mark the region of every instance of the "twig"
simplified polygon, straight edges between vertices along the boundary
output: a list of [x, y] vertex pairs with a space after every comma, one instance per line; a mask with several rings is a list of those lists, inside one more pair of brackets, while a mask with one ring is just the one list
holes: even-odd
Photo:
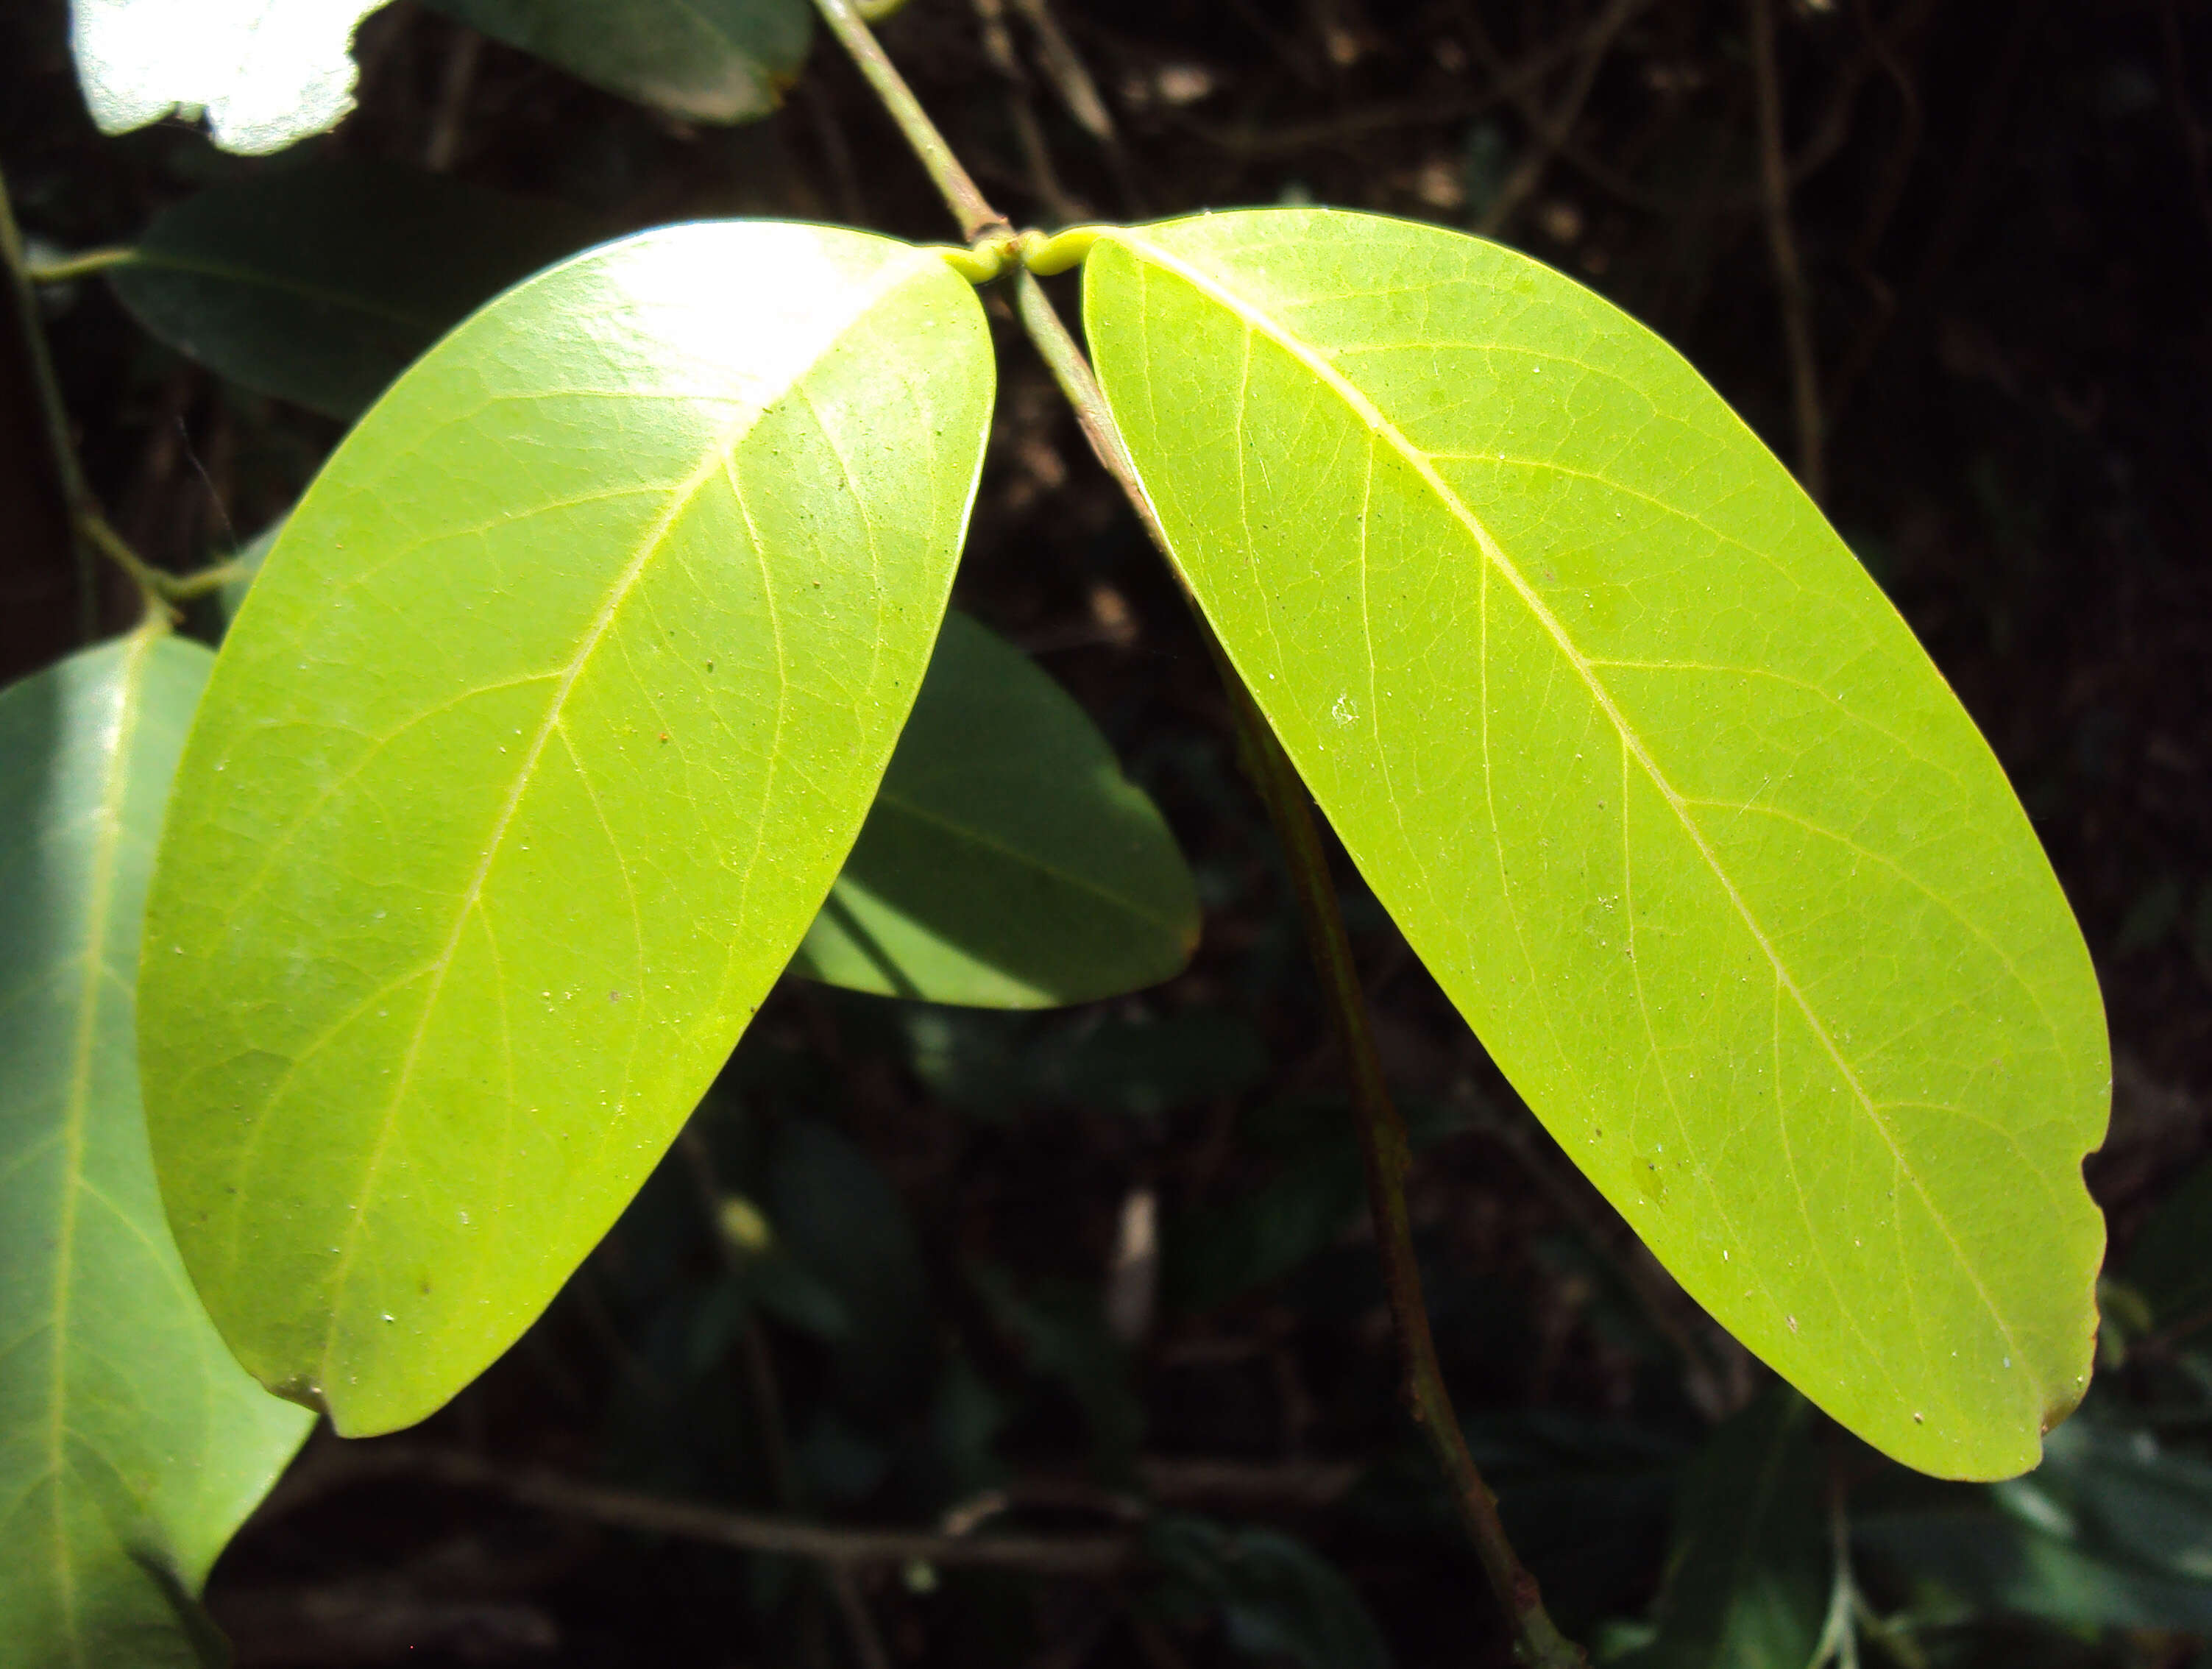
[[1001, 1569], [1078, 1577], [1108, 1577], [1130, 1566], [1137, 1554], [1133, 1539], [1117, 1535], [960, 1537], [927, 1532], [860, 1528], [828, 1525], [787, 1515], [760, 1514], [672, 1501], [639, 1492], [591, 1484], [544, 1469], [508, 1467], [466, 1453], [381, 1441], [330, 1455], [288, 1480], [263, 1510], [274, 1517], [356, 1483], [384, 1478], [418, 1479], [453, 1488], [483, 1490], [557, 1515], [743, 1550], [816, 1560], [832, 1566], [902, 1565], [919, 1561], [945, 1567]]
[[960, 223], [963, 237], [972, 244], [988, 232], [1008, 224], [988, 200], [925, 112], [905, 81], [888, 58], [852, 0], [815, 0], [818, 11], [872, 87]]
[[1784, 144], [1781, 95], [1776, 58], [1771, 0], [1745, 0], [1760, 143], [1762, 205], [1781, 309], [1791, 379], [1799, 478], [1808, 494], [1818, 503], [1827, 497], [1822, 409], [1806, 284], [1790, 212], [1790, 187], [1787, 155]]
[[457, 24], [455, 38], [447, 57], [424, 153], [423, 166], [428, 173], [449, 172], [458, 159], [468, 101], [482, 54], [484, 38], [476, 29]]
[[1485, 236], [1497, 234], [1536, 187], [1581, 116], [1605, 59], [1620, 33], [1650, 0], [1613, 0], [1583, 33], [1578, 44], [1578, 60], [1555, 109], [1541, 114], [1533, 124], [1532, 143], [1478, 220], [1475, 229]]
[[851, 1637], [861, 1669], [892, 1669], [890, 1659], [874, 1623], [851, 1564], [834, 1562], [826, 1567], [827, 1580]]
[[166, 605], [186, 602], [212, 593], [226, 585], [246, 577], [248, 570], [236, 561], [228, 561], [182, 575], [173, 574], [147, 563], [97, 510], [82, 512], [78, 525], [94, 546], [124, 570], [139, 587], [151, 610], [164, 610]]
[[119, 264], [133, 257], [130, 250], [94, 252], [43, 268], [35, 275], [27, 264], [3, 175], [0, 175], [0, 264], [16, 306], [55, 474], [68, 513], [79, 570], [81, 634], [88, 640], [95, 633], [99, 618], [94, 555], [105, 555], [124, 571], [137, 588], [147, 615], [167, 621], [173, 616], [175, 605], [210, 593], [245, 574], [235, 562], [221, 563], [185, 575], [174, 575], [146, 562], [107, 519], [84, 477], [32, 284]]
[[1682, 1362], [1686, 1396], [1698, 1411], [1716, 1423], [1737, 1411], [1750, 1396], [1747, 1356], [1723, 1331], [1711, 1349], [1700, 1343], [1680, 1313], [1686, 1305], [1702, 1320], [1707, 1320], [1608, 1205], [1592, 1206], [1590, 1194], [1546, 1160], [1523, 1124], [1479, 1106], [1473, 1114], [1473, 1128], [1504, 1145], [1597, 1255], [1606, 1259], [1639, 1301], [1654, 1327], [1674, 1347]]
[[88, 642], [97, 630], [98, 603], [93, 543], [84, 520], [87, 512], [97, 512], [76, 453], [71, 427], [47, 344], [41, 313], [30, 280], [22, 242], [3, 174], [0, 172], [0, 263], [12, 305], [15, 307], [46, 438], [52, 467], [69, 516], [78, 572], [80, 632]]
[[[778, 1505], [786, 1514], [799, 1514], [805, 1505], [802, 1484], [789, 1443], [783, 1399], [769, 1338], [754, 1308], [747, 1303], [739, 1331], [739, 1344], [756, 1422]], [[725, 1197], [708, 1144], [694, 1125], [686, 1125], [677, 1144], [695, 1180], [708, 1230], [730, 1278], [736, 1279], [741, 1271], [740, 1256], [720, 1225]], [[882, 1649], [856, 1592], [849, 1596], [832, 1581], [831, 1588], [865, 1669], [871, 1669]], [[806, 1653], [811, 1662], [826, 1666], [829, 1656], [822, 1623], [818, 1593], [811, 1589], [804, 1594], [801, 1623]]]
[[1040, 65], [1078, 124], [1103, 144], [1112, 145], [1117, 138], [1115, 126], [1091, 74], [1045, 0], [1012, 0], [1036, 34]]
[[808, 75], [801, 77], [799, 84], [823, 159], [835, 185], [841, 215], [850, 224], [864, 224], [868, 219], [866, 198], [848, 140], [821, 76]]
[[2159, 13], [2169, 103], [2191, 180], [2197, 205], [2208, 240], [2212, 240], [2212, 138], [2191, 106], [2185, 70], [2185, 59], [2178, 9], [2173, 0], [2160, 0]]
[[1005, 0], [972, 0], [988, 59], [1006, 82], [1009, 116], [1024, 153], [1031, 193], [1048, 215], [1062, 226], [1090, 218], [1084, 208], [1073, 198], [1056, 173], [1030, 93], [1029, 79], [1018, 57], [1005, 15]]
[[1012, 0], [1012, 3], [1028, 21], [1035, 35], [1039, 64], [1074, 121], [1099, 143], [1127, 213], [1141, 215], [1144, 194], [1119, 131], [1094, 77], [1046, 0]]
[[1964, 154], [1953, 171], [1947, 202], [1910, 282], [1893, 306], [1880, 311], [1858, 334], [1834, 379], [1827, 422], [1832, 428], [1838, 422], [1887, 334], [1934, 296], [1963, 241], [1974, 203], [2004, 135], [2012, 99], [2026, 61], [2027, 46], [2041, 20], [2043, 0], [2021, 0], [2008, 14], [2006, 32], [1979, 99]]
[[[1198, 620], [1237, 716], [1240, 743], [1285, 852], [1328, 1008], [1351, 1065], [1353, 1102], [1387, 1292], [1400, 1343], [1407, 1399], [1441, 1466], [1495, 1596], [1510, 1622], [1522, 1660], [1534, 1669], [1585, 1669], [1584, 1654], [1558, 1631], [1543, 1605], [1538, 1586], [1515, 1551], [1455, 1417], [1428, 1324], [1403, 1186], [1411, 1156], [1405, 1130], [1385, 1084], [1328, 861], [1303, 784], [1252, 696], [1200, 616]], [[1179, 574], [1161, 524], [1114, 424], [1092, 369], [1033, 273], [1023, 266], [1014, 275], [1018, 315], [1070, 404], [1095, 453], [1124, 493], [1172, 571]], [[816, 1], [879, 91], [919, 155], [951, 155], [940, 136], [846, 0]], [[970, 200], [947, 187], [946, 203], [963, 224], [987, 229], [1006, 224], [979, 196]]]
[[119, 246], [91, 250], [50, 262], [25, 264], [24, 275], [33, 285], [54, 285], [67, 282], [137, 261], [137, 251], [133, 247]]

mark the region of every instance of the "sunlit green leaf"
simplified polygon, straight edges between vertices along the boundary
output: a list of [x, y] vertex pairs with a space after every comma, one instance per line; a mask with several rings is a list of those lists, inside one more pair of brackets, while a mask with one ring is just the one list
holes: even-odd
[[351, 110], [357, 71], [349, 51], [354, 27], [383, 0], [71, 0], [71, 39], [80, 82], [94, 120], [104, 133], [120, 134], [165, 118], [180, 106], [188, 116], [205, 112], [213, 141], [222, 149], [246, 154], [267, 154], [335, 125]]
[[1073, 700], [1021, 652], [957, 612], [949, 616], [913, 713], [846, 868], [792, 965], [794, 972], [854, 989], [951, 1004], [1023, 1008], [1082, 1002], [1159, 982], [1182, 969], [1195, 944], [1200, 918], [1193, 880], [1157, 807], [1122, 775], [1106, 743]]
[[1370, 885], [1530, 1105], [1686, 1286], [1729, 1327], [1838, 1419], [1901, 1460], [1947, 1476], [2018, 1472], [2085, 1386], [2102, 1229], [2079, 1172], [2104, 1126], [2110, 1085], [2100, 995], [2079, 933], [2026, 819], [1986, 745], [1887, 602], [1778, 463], [1678, 355], [1598, 297], [1512, 251], [1436, 228], [1327, 210], [1257, 210], [1105, 234], [1086, 264], [1085, 319], [1115, 418], [1207, 616]]
[[517, 197], [379, 161], [343, 158], [289, 167], [204, 191], [156, 215], [130, 262], [112, 270], [109, 279], [126, 308], [154, 335], [237, 382], [342, 419], [355, 416], [444, 332], [500, 290], [600, 235], [593, 221], [557, 203]]
[[759, 118], [778, 107], [781, 89], [794, 79], [809, 46], [812, 12], [806, 0], [428, 0], [437, 9], [611, 91], [687, 119], [726, 124]]
[[233, 1361], [193, 1294], [164, 1220], [141, 1116], [132, 1014], [140, 922], [155, 840], [173, 768], [211, 658], [198, 646], [143, 630], [0, 691], [0, 1666], [187, 1664], [207, 1626], [191, 1604], [211, 1562], [305, 1437], [309, 1415], [270, 1397]]
[[620, 1211], [691, 1109], [811, 921], [860, 827], [929, 658], [978, 471], [994, 374], [980, 306], [936, 254], [861, 234], [774, 223], [704, 223], [652, 232], [586, 254], [509, 293], [447, 339], [367, 415], [300, 503], [229, 633], [181, 768], [149, 903], [140, 1033], [156, 1164], [187, 1265], [231, 1346], [264, 1383], [327, 1407], [343, 1433], [389, 1429], [434, 1410], [516, 1337]]
[[1775, 1387], [1711, 1435], [1688, 1469], [1675, 1516], [1673, 1549], [1655, 1642], [1626, 1660], [1630, 1669], [1808, 1669], [1831, 1601], [1834, 1557], [1825, 1509], [1824, 1466], [1811, 1440], [1810, 1409], [1788, 1387]]
[[[921, 690], [858, 841], [791, 965], [793, 974], [858, 990], [949, 1004], [1013, 1009], [1084, 1002], [1154, 984], [1181, 971], [1195, 944], [1200, 921], [1194, 883], [1169, 828], [1151, 800], [1121, 774], [1106, 743], [1069, 696], [1027, 658], [964, 615], [949, 612]], [[249, 572], [220, 593], [226, 612], [234, 616], [282, 525], [243, 546], [233, 559]]]

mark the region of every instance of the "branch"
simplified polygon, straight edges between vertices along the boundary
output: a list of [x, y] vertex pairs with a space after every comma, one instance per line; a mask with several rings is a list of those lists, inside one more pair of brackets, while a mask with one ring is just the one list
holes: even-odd
[[92, 541], [83, 524], [87, 511], [97, 512], [76, 453], [71, 427], [51, 356], [19, 228], [15, 219], [4, 175], [0, 173], [0, 267], [6, 269], [0, 280], [9, 291], [9, 303], [15, 307], [31, 370], [34, 395], [46, 434], [52, 466], [67, 511], [77, 565], [81, 633], [88, 641], [97, 629], [98, 604]]
[[1533, 114], [1533, 143], [1479, 219], [1475, 230], [1485, 236], [1495, 235], [1540, 183], [1553, 158], [1566, 143], [1586, 104], [1601, 67], [1620, 31], [1649, 3], [1649, 0], [1613, 0], [1583, 34], [1574, 72], [1554, 111]]
[[137, 259], [137, 250], [130, 246], [99, 248], [44, 263], [26, 262], [23, 269], [26, 278], [34, 285], [53, 285], [67, 282], [121, 265], [130, 264]]
[[1771, 0], [1746, 0], [1760, 145], [1762, 207], [1782, 312], [1792, 387], [1799, 478], [1808, 494], [1819, 504], [1827, 496], [1822, 410], [1807, 287], [1790, 213], [1790, 173], [1784, 145], [1780, 84], [1777, 68]]
[[964, 238], [972, 244], [988, 231], [1007, 225], [1004, 218], [991, 206], [882, 49], [853, 0], [814, 0], [826, 24], [847, 50], [961, 223]]
[[635, 1491], [587, 1484], [542, 1468], [509, 1467], [464, 1453], [398, 1443], [380, 1443], [331, 1452], [281, 1485], [264, 1511], [275, 1517], [356, 1483], [387, 1478], [416, 1479], [459, 1489], [482, 1490], [556, 1515], [752, 1551], [806, 1558], [842, 1568], [921, 1562], [945, 1567], [984, 1568], [1078, 1577], [1109, 1577], [1133, 1563], [1137, 1550], [1133, 1538], [1115, 1535], [963, 1537], [933, 1532], [836, 1526], [787, 1515], [759, 1514], [678, 1502]]
[[[1519, 1657], [1534, 1669], [1586, 1669], [1584, 1654], [1559, 1632], [1543, 1605], [1538, 1585], [1515, 1552], [1453, 1412], [1428, 1323], [1404, 1190], [1410, 1155], [1404, 1126], [1389, 1095], [1321, 837], [1304, 786], [1246, 686], [1194, 604], [1194, 611], [1237, 713], [1241, 745], [1284, 850], [1332, 1022], [1346, 1054], [1378, 1247], [1401, 1350], [1408, 1403], [1441, 1465], [1494, 1595], [1512, 1624]], [[1172, 572], [1181, 577], [1162, 525], [1114, 424], [1091, 367], [1026, 264], [1014, 274], [1018, 314], [1069, 402], [1095, 454], [1121, 489]], [[816, 0], [935, 176], [947, 177], [930, 159], [951, 151], [847, 0]], [[971, 235], [1006, 223], [977, 193], [970, 198], [946, 185], [945, 199]], [[1044, 246], [1041, 235], [1027, 233], [1021, 242], [1025, 258]]]

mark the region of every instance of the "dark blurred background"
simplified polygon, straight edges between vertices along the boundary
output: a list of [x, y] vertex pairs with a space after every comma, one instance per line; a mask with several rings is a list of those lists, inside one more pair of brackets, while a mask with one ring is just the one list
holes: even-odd
[[[1201, 877], [1208, 932], [1189, 973], [1136, 999], [1032, 1018], [920, 1009], [797, 986], [779, 992], [664, 1170], [527, 1339], [422, 1431], [365, 1446], [320, 1435], [217, 1569], [209, 1600], [246, 1664], [1364, 1664], [1428, 1665], [1506, 1662], [1497, 1621], [1401, 1411], [1334, 1059], [1265, 821], [1237, 771], [1227, 708], [1174, 588], [1000, 304], [1001, 402], [957, 598], [1071, 688], [1167, 812]], [[2095, 954], [2113, 1035], [2113, 1126], [2089, 1169], [2122, 1277], [2072, 1472], [1994, 1492], [1920, 1485], [1813, 1423], [1814, 1554], [1845, 1525], [1865, 1600], [1861, 1662], [2185, 1665], [2212, 1624], [2212, 1363], [2186, 1275], [2212, 1261], [2212, 9], [2177, 0], [1772, 0], [1773, 124], [1763, 121], [1756, 5], [1736, 0], [913, 0], [882, 36], [989, 194], [1022, 224], [1305, 201], [1374, 209], [1502, 236], [1603, 292], [1675, 343], [1809, 484], [1986, 731], [2033, 816]], [[1347, 868], [1343, 889], [1389, 1071], [1424, 1144], [1413, 1198], [1439, 1338], [1477, 1449], [1563, 1622], [1618, 1656], [1650, 1642], [1670, 1546], [1759, 1403], [1765, 1375], [1669, 1282], [1534, 1123]], [[723, 214], [841, 221], [933, 241], [951, 229], [896, 133], [826, 38], [775, 115], [741, 128], [693, 127], [623, 102], [402, 0], [362, 27], [360, 109], [320, 146], [565, 201], [617, 229]], [[334, 422], [235, 388], [149, 338], [94, 280], [47, 291], [47, 326], [93, 490], [141, 552], [179, 570], [220, 557], [285, 511], [340, 432]], [[130, 242], [161, 207], [267, 164], [221, 155], [182, 123], [102, 140], [81, 106], [60, 0], [0, 7], [0, 155], [24, 229], [52, 252]], [[1094, 1578], [872, 1562], [849, 1572], [612, 1526], [580, 1501], [517, 1500], [515, 1481], [546, 1475], [865, 1526], [1001, 1520], [1046, 1539], [1125, 1538], [1142, 1557]], [[15, 337], [0, 333], [0, 678], [33, 671], [79, 642], [82, 605]], [[776, 1275], [747, 1265], [732, 1200], [771, 1227]], [[96, 599], [105, 630], [136, 607], [120, 582]]]

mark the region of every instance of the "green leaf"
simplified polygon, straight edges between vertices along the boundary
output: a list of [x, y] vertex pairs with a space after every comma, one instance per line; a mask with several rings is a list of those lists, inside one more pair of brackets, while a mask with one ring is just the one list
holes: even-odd
[[2124, 1266], [2124, 1276], [2148, 1303], [2161, 1328], [2199, 1325], [2212, 1308], [2212, 1161], [2191, 1170], [2163, 1201], [2138, 1233]]
[[769, 1169], [768, 1195], [780, 1247], [833, 1298], [846, 1325], [831, 1353], [831, 1393], [848, 1411], [896, 1411], [929, 1369], [933, 1333], [924, 1258], [897, 1192], [866, 1153], [829, 1124], [810, 1118], [791, 1118], [781, 1126]]
[[1688, 1290], [1745, 1342], [1844, 1424], [1912, 1466], [1954, 1477], [2019, 1472], [2087, 1383], [2102, 1228], [2079, 1173], [2106, 1119], [2109, 1075], [2100, 994], [2078, 930], [2001, 768], [1901, 620], [1784, 470], [1678, 355], [1601, 299], [1512, 251], [1437, 228], [1326, 210], [1255, 210], [1103, 234], [1086, 263], [1085, 319], [1113, 415], [1204, 610], [1370, 884], [1531, 1107]]
[[1651, 1646], [1626, 1660], [1630, 1669], [1804, 1669], [1812, 1662], [1828, 1607], [1834, 1563], [1823, 1507], [1823, 1466], [1810, 1438], [1809, 1406], [1788, 1387], [1775, 1387], [1715, 1432], [1689, 1467], [1678, 1507], [1666, 1589], [1659, 1608], [1659, 1631]]
[[172, 114], [206, 115], [214, 143], [233, 152], [264, 155], [334, 126], [352, 109], [357, 71], [349, 50], [355, 27], [385, 0], [71, 0], [71, 43], [86, 102], [102, 133], [127, 132]]
[[969, 1273], [1000, 1329], [1019, 1344], [1030, 1371], [1060, 1386], [1080, 1410], [1091, 1438], [1093, 1467], [1102, 1481], [1117, 1485], [1133, 1484], [1137, 1459], [1145, 1433], [1147, 1411], [1133, 1382], [1133, 1360], [1128, 1346], [1109, 1330], [1096, 1288], [1048, 1277], [1019, 1286], [1007, 1271], [992, 1265], [975, 1264]]
[[2036, 1616], [2066, 1625], [2212, 1631], [2212, 1465], [2162, 1447], [2154, 1432], [2085, 1417], [2053, 1435], [2038, 1471], [1984, 1491], [1957, 1491], [1935, 1508], [1871, 1515], [1857, 1527], [1854, 1540], [1915, 1585], [1939, 1585], [1981, 1611]]
[[228, 560], [239, 569], [237, 577], [226, 580], [216, 592], [216, 600], [225, 629], [235, 617], [283, 530], [283, 519], [280, 518], [236, 549]]
[[232, 1349], [265, 1384], [321, 1406], [345, 1435], [400, 1427], [436, 1409], [520, 1333], [632, 1195], [715, 1073], [811, 919], [858, 831], [929, 658], [980, 467], [994, 378], [981, 306], [937, 254], [866, 234], [774, 222], [666, 228], [591, 252], [511, 292], [445, 340], [364, 417], [298, 506], [229, 633], [180, 769], [150, 900], [140, 1031], [155, 1160], [186, 1264]]
[[793, 973], [856, 990], [983, 1007], [1027, 1008], [1085, 1002], [1157, 983], [1181, 971], [1196, 944], [1200, 918], [1194, 881], [1158, 808], [1122, 775], [1107, 743], [1072, 698], [1020, 652], [957, 611], [948, 616], [912, 715], [843, 872], [792, 964]]
[[234, 1362], [195, 1298], [165, 1222], [144, 1134], [131, 1026], [140, 919], [163, 803], [210, 656], [192, 643], [145, 631], [70, 658], [0, 693], [0, 944], [8, 947], [0, 1004], [0, 1666], [191, 1664], [207, 1625], [191, 1604], [211, 1563], [304, 1439], [310, 1417], [264, 1393]]
[[131, 261], [108, 274], [120, 300], [151, 334], [239, 383], [341, 419], [351, 419], [445, 332], [500, 290], [601, 235], [592, 220], [556, 203], [517, 197], [375, 161], [329, 160], [289, 167], [202, 192], [156, 215]]
[[687, 119], [726, 124], [753, 120], [774, 112], [803, 64], [810, 41], [812, 12], [805, 0], [428, 0], [433, 8], [611, 92]]
[[1231, 1644], [1244, 1656], [1271, 1663], [1289, 1662], [1304, 1669], [1388, 1669], [1391, 1658], [1381, 1636], [1351, 1583], [1338, 1569], [1302, 1541], [1278, 1531], [1255, 1527], [1232, 1531], [1203, 1519], [1173, 1517], [1156, 1520], [1146, 1532], [1147, 1551], [1168, 1575], [1170, 1602], [1192, 1599], [1219, 1607]]

